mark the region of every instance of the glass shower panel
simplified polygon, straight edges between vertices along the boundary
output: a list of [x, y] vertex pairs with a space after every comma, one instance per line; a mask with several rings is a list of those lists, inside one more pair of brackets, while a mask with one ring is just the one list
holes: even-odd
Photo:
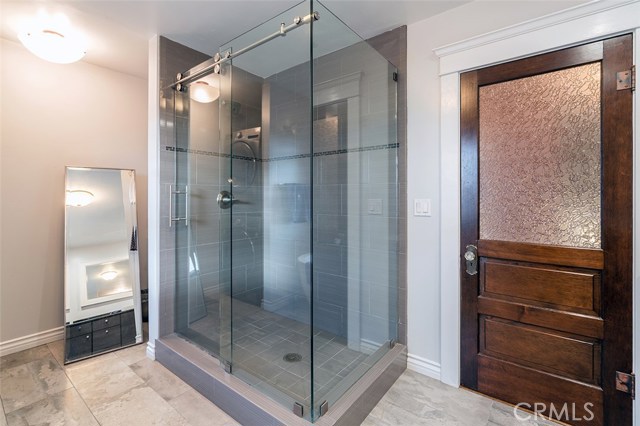
[[233, 70], [232, 63], [228, 62], [221, 65], [220, 74], [218, 75], [220, 91], [219, 106], [219, 133], [220, 137], [218, 147], [220, 153], [219, 170], [220, 179], [216, 203], [212, 208], [220, 217], [220, 268], [219, 272], [220, 290], [219, 294], [220, 324], [220, 358], [229, 371], [232, 361], [232, 295], [231, 290], [232, 268], [231, 257], [233, 221], [233, 185], [230, 181], [232, 174], [231, 147], [232, 129], [232, 92]]
[[340, 20], [318, 2], [313, 3], [321, 18], [313, 24], [313, 173], [313, 327], [314, 414], [318, 416], [325, 401], [330, 407], [378, 360], [389, 350], [391, 342], [397, 339], [397, 223], [398, 219], [396, 113], [396, 93], [395, 68]]
[[[228, 211], [229, 245], [223, 247], [223, 265], [229, 272], [230, 329], [229, 352], [222, 355], [230, 362], [233, 374], [259, 389], [273, 399], [309, 419], [312, 404], [311, 377], [311, 246], [311, 145], [310, 26], [303, 24], [297, 28], [233, 59], [222, 68], [222, 79], [230, 85], [221, 102], [228, 132], [223, 134], [229, 156], [223, 172], [234, 201]], [[304, 17], [310, 13], [308, 1], [294, 7], [237, 38], [220, 49], [221, 54], [237, 51], [279, 31], [282, 23], [290, 26], [296, 17]]]
[[193, 301], [189, 293], [189, 243], [190, 235], [188, 223], [185, 219], [187, 215], [187, 193], [189, 181], [190, 161], [188, 150], [189, 146], [189, 98], [188, 93], [174, 91], [173, 105], [174, 109], [174, 120], [175, 142], [174, 150], [175, 162], [175, 179], [169, 190], [169, 224], [174, 231], [175, 245], [175, 272], [176, 276], [174, 329], [179, 333], [188, 332], [190, 319], [194, 314], [191, 306]]
[[211, 75], [192, 83], [182, 92], [175, 91], [176, 131], [176, 179], [172, 191], [172, 212], [176, 241], [176, 256], [175, 331], [213, 354], [218, 355], [220, 351], [221, 294], [224, 290], [224, 281], [221, 277], [220, 258], [222, 242], [222, 217], [215, 206], [216, 198], [220, 190], [220, 171], [219, 128], [218, 76]]

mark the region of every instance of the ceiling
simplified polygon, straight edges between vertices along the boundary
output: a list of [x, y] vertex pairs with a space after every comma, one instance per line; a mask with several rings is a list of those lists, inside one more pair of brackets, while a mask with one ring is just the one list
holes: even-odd
[[[156, 33], [210, 55], [218, 51], [218, 47], [300, 2], [296, 0], [270, 0], [148, 1], [134, 0], [112, 1], [98, 0], [54, 1], [40, 2], [25, 0], [12, 1], [0, 0], [0, 11], [1, 37], [17, 42], [17, 33], [25, 21], [43, 9], [49, 14], [62, 13], [68, 17], [72, 24], [86, 35], [89, 45], [84, 61], [90, 63], [141, 77], [146, 78], [148, 66], [147, 60], [148, 40]], [[402, 0], [325, 0], [323, 4], [362, 37], [367, 38], [402, 25], [410, 24], [459, 6], [470, 1], [434, 0], [406, 1]]]

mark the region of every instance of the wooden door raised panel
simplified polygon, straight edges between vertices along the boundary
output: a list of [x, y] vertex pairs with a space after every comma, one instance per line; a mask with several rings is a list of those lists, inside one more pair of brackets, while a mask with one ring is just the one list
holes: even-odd
[[488, 295], [500, 296], [515, 300], [519, 299], [531, 303], [552, 308], [559, 308], [596, 316], [600, 311], [600, 272], [556, 267], [552, 265], [542, 265], [486, 259], [482, 263], [481, 270], [483, 274], [481, 284], [481, 294]]

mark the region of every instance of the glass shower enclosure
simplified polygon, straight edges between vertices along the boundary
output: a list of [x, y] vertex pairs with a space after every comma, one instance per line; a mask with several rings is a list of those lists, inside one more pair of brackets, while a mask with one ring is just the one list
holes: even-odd
[[175, 184], [170, 189], [176, 202], [171, 215], [176, 244], [175, 331], [219, 359], [228, 371], [310, 421], [317, 419], [389, 350], [397, 338], [398, 191], [396, 123], [396, 69], [318, 1], [305, 1], [220, 47], [218, 56], [185, 73], [187, 79], [174, 90], [176, 153]]

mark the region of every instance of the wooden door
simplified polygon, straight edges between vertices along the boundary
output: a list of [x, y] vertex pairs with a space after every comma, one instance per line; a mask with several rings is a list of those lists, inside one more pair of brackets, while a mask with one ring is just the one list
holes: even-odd
[[[616, 389], [615, 372], [632, 373], [632, 90], [617, 90], [616, 73], [632, 67], [632, 35], [626, 35], [461, 74], [461, 274], [462, 296], [461, 385], [570, 424], [623, 426], [632, 424], [632, 397]], [[463, 257], [477, 246], [477, 274], [473, 274], [474, 264]]]

